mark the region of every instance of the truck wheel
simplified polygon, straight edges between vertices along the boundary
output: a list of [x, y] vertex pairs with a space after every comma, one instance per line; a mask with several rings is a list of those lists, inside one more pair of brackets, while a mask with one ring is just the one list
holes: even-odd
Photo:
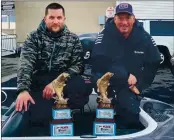
[[172, 74], [174, 75], [174, 57], [170, 60], [171, 62], [170, 69]]
[[171, 63], [170, 62], [171, 56], [167, 47], [163, 46], [158, 46], [159, 51], [160, 53], [161, 59], [162, 59], [160, 63], [160, 67], [165, 68], [170, 68], [171, 67]]
[[161, 60], [160, 64], [162, 65], [164, 62], [165, 58], [163, 53], [161, 51], [160, 53]]

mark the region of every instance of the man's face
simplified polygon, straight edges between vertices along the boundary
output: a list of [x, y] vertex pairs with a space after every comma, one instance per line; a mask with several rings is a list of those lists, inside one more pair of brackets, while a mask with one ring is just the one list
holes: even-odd
[[114, 17], [114, 21], [116, 25], [116, 26], [121, 33], [124, 34], [128, 34], [132, 31], [133, 25], [135, 21], [135, 17], [134, 16], [127, 13], [121, 13], [119, 14]]
[[62, 29], [63, 29], [65, 23], [65, 19], [66, 19], [63, 13], [63, 10], [61, 9], [48, 9], [48, 13], [44, 18], [44, 20], [48, 29], [49, 30], [53, 32], [57, 32], [61, 30]]

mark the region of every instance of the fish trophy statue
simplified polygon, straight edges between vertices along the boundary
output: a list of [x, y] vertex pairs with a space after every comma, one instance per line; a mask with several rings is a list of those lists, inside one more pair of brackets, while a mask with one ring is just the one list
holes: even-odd
[[[111, 101], [108, 97], [108, 94], [107, 89], [108, 91], [109, 83], [110, 79], [114, 74], [110, 72], [106, 72], [99, 80], [98, 78], [97, 85], [97, 92], [99, 93], [98, 102], [98, 106], [96, 110], [96, 118], [94, 124], [94, 129], [93, 134], [96, 135], [102, 136], [104, 135], [111, 136], [116, 135], [116, 125], [114, 117], [114, 108], [112, 104], [111, 105]], [[140, 93], [138, 89], [137, 89], [135, 85], [133, 85], [129, 87], [134, 93], [138, 94]]]
[[99, 102], [101, 107], [110, 107], [111, 105], [111, 100], [106, 96], [108, 95], [107, 90], [109, 85], [109, 81], [110, 79], [113, 75], [113, 73], [107, 72], [107, 73], [103, 75], [99, 80], [98, 78], [97, 85], [97, 92], [100, 94], [99, 99], [101, 99], [97, 102]]
[[73, 136], [74, 130], [72, 121], [71, 116], [71, 111], [69, 107], [68, 106], [68, 101], [67, 97], [65, 100], [64, 97], [63, 90], [66, 85], [66, 83], [67, 79], [71, 76], [67, 73], [61, 73], [52, 83], [52, 85], [56, 95], [56, 97], [52, 97], [55, 99], [55, 106], [53, 106], [52, 111], [52, 115], [53, 119], [51, 123], [51, 136], [58, 136], [56, 137], [65, 136]]
[[[107, 72], [107, 73], [103, 75], [99, 80], [98, 78], [97, 85], [97, 92], [100, 93], [99, 99], [98, 103], [99, 102], [101, 107], [111, 107], [111, 100], [106, 96], [108, 95], [107, 90], [109, 85], [109, 81], [110, 79], [114, 74], [110, 72]], [[137, 89], [135, 85], [132, 85], [128, 88], [132, 89], [130, 90], [136, 94], [140, 94], [139, 90]]]
[[55, 96], [54, 100], [55, 98], [56, 108], [65, 108], [67, 107], [67, 103], [68, 99], [64, 99], [63, 96], [64, 96], [63, 94], [63, 90], [66, 85], [65, 83], [69, 77], [70, 77], [68, 73], [63, 73], [59, 75], [52, 83], [53, 88], [56, 94], [56, 98]]
[[107, 73], [103, 75], [100, 79], [97, 80], [97, 91], [99, 95], [98, 98], [100, 100], [96, 101], [98, 102], [98, 106], [96, 110], [96, 118], [93, 125], [93, 135], [100, 136], [112, 136], [116, 135], [116, 124], [114, 118], [114, 108], [112, 104], [111, 105], [111, 100], [107, 97], [108, 95], [107, 90], [109, 85], [109, 81], [110, 79], [113, 75], [113, 73], [107, 72]]

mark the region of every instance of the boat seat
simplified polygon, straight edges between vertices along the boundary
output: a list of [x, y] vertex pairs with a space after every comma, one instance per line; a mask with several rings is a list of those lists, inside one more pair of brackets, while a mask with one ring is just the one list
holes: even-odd
[[8, 109], [7, 112], [5, 112], [4, 116], [9, 116], [15, 109], [15, 102], [13, 102]]
[[154, 108], [153, 104], [151, 102], [147, 102], [143, 105], [143, 109], [157, 122], [163, 122], [170, 118], [169, 116], [164, 113], [159, 111], [155, 109]]
[[[5, 114], [4, 116], [8, 117], [7, 118], [2, 124], [1, 132], [1, 136], [3, 137], [18, 136], [19, 136], [21, 128], [22, 129], [23, 129], [24, 119], [24, 115], [26, 112], [25, 113], [24, 109], [20, 112], [16, 111], [15, 108], [15, 103], [12, 103], [12, 104], [9, 109]], [[28, 108], [29, 110], [30, 103], [28, 104]], [[7, 116], [8, 115], [10, 116]]]

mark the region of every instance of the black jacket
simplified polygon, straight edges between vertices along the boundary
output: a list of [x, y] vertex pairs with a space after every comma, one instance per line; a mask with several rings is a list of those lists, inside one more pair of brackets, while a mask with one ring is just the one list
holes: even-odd
[[100, 77], [105, 73], [109, 71], [114, 73], [114, 75], [111, 79], [111, 84], [122, 85], [128, 85], [127, 81], [130, 73], [134, 75], [137, 79], [137, 86], [141, 92], [142, 88], [143, 89], [147, 88], [152, 82], [154, 78], [161, 59], [160, 56], [158, 49], [156, 45], [156, 44], [152, 38], [144, 29], [141, 24], [137, 21], [135, 23], [132, 31], [128, 38], [126, 40], [124, 37], [119, 31], [113, 21], [112, 19], [99, 34], [92, 52], [92, 71], [96, 78], [96, 79]]

